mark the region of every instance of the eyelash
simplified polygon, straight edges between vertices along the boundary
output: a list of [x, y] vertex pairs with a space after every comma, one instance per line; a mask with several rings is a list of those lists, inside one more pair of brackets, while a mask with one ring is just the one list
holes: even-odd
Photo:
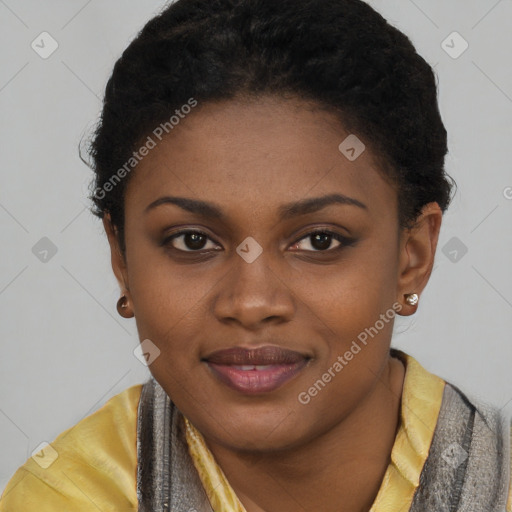
[[[291, 245], [295, 245], [303, 240], [318, 233], [331, 236], [334, 240], [339, 241], [341, 245], [333, 249], [321, 250], [307, 250], [304, 252], [315, 253], [328, 253], [335, 252], [344, 248], [344, 247], [354, 245], [355, 240], [342, 235], [325, 228], [316, 228], [304, 235]], [[204, 254], [212, 250], [203, 251], [203, 249], [184, 251], [186, 250], [177, 249], [172, 246], [172, 241], [181, 236], [189, 234], [196, 234], [204, 236], [213, 242], [218, 243], [213, 240], [205, 233], [199, 230], [193, 230], [187, 229], [175, 233], [171, 236], [166, 238], [162, 243], [162, 246], [169, 246], [174, 250], [181, 253], [189, 253]]]

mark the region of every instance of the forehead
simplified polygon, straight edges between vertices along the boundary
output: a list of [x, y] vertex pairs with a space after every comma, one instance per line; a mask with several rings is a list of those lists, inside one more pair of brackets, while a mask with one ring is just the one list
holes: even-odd
[[[138, 163], [128, 184], [125, 201], [126, 214], [141, 212], [152, 202], [165, 195], [189, 197], [221, 204], [227, 215], [240, 215], [243, 210], [248, 213], [265, 210], [276, 210], [283, 204], [306, 198], [338, 193], [348, 196], [368, 205], [369, 213], [378, 217], [388, 213], [393, 219], [396, 215], [396, 193], [379, 172], [378, 164], [368, 145], [363, 146], [364, 141], [347, 132], [335, 115], [298, 100], [281, 100], [270, 96], [250, 101], [233, 100], [199, 105], [160, 140], [153, 136], [157, 145]], [[363, 152], [355, 159], [352, 158], [364, 148]]]

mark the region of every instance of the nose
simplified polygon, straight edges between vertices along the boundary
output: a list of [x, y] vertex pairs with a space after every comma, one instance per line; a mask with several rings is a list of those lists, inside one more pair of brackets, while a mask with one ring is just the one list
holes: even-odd
[[286, 280], [282, 273], [272, 266], [264, 251], [256, 260], [249, 263], [235, 254], [232, 268], [224, 277], [219, 284], [220, 289], [215, 297], [214, 308], [214, 313], [218, 320], [224, 323], [236, 323], [249, 330], [257, 330], [263, 326], [273, 322], [277, 324], [290, 321], [294, 314], [296, 308], [291, 285]]

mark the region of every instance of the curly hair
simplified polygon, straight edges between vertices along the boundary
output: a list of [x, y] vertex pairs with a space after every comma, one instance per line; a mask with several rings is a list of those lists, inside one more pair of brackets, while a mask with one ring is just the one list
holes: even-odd
[[116, 62], [106, 87], [102, 114], [88, 149], [95, 175], [91, 188], [92, 213], [101, 218], [108, 212], [119, 235], [121, 250], [125, 254], [124, 229], [124, 193], [129, 175], [112, 186], [112, 177], [133, 155], [138, 144], [160, 124], [193, 98], [200, 103], [260, 95], [291, 96], [311, 102], [335, 114], [346, 129], [358, 135], [379, 159], [381, 172], [396, 186], [398, 197], [398, 220], [400, 227], [410, 227], [426, 203], [437, 202], [444, 213], [450, 202], [453, 180], [444, 172], [444, 161], [447, 150], [447, 134], [438, 109], [436, 80], [432, 69], [416, 51], [408, 37], [387, 22], [382, 16], [361, 0], [177, 0], [166, 7], [145, 25]]

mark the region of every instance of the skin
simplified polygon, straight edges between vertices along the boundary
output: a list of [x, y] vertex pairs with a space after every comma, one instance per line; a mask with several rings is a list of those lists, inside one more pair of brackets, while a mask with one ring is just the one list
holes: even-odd
[[[404, 294], [423, 291], [432, 269], [442, 216], [438, 203], [427, 204], [413, 229], [399, 230], [397, 193], [378, 170], [378, 162], [369, 147], [352, 163], [337, 148], [348, 134], [335, 116], [298, 100], [261, 97], [256, 100], [235, 100], [199, 105], [139, 163], [127, 186], [125, 200], [126, 260], [120, 253], [116, 230], [107, 214], [103, 220], [111, 249], [113, 270], [128, 301], [128, 316], [135, 316], [140, 339], [150, 339], [162, 352], [149, 367], [158, 382], [201, 434], [248, 512], [293, 510], [339, 512], [341, 502], [345, 512], [367, 511], [373, 503], [387, 467], [400, 418], [400, 404], [405, 370], [402, 362], [389, 355], [393, 321], [389, 322], [307, 405], [299, 403], [298, 394], [308, 390], [366, 328], [372, 326], [396, 301], [402, 305], [401, 315], [412, 315], [417, 307], [406, 305]], [[256, 347], [271, 344], [295, 350], [311, 358], [307, 366], [291, 380], [272, 392], [249, 396], [236, 391], [217, 380], [202, 359], [216, 350], [237, 346]], [[347, 204], [332, 204], [320, 210], [279, 220], [277, 210], [283, 204], [335, 193], [342, 194], [366, 204], [366, 209]], [[185, 210], [174, 204], [163, 204], [145, 213], [146, 206], [163, 196], [180, 196], [217, 204], [225, 216], [224, 221]], [[264, 252], [249, 264], [235, 250], [248, 235], [257, 241]], [[317, 226], [354, 239], [346, 246], [333, 238], [323, 246], [307, 235]], [[163, 241], [181, 229], [197, 229], [208, 235], [198, 247], [183, 235], [162, 246]]]

